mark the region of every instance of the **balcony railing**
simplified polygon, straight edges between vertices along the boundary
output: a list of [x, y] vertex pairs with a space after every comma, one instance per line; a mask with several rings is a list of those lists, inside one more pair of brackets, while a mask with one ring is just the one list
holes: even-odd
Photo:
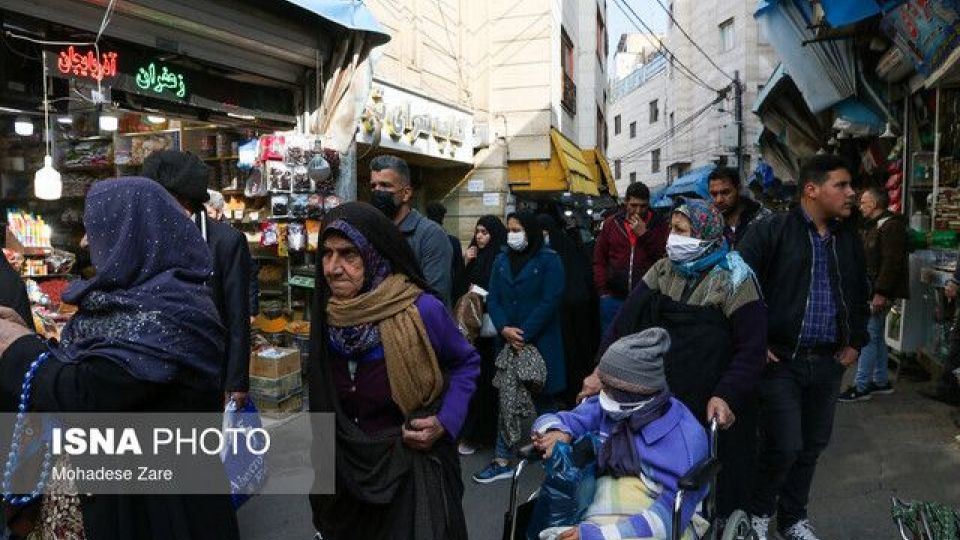
[[563, 84], [561, 105], [572, 115], [576, 115], [577, 102], [576, 91], [576, 86], [572, 78], [568, 74], [564, 73], [563, 76]]

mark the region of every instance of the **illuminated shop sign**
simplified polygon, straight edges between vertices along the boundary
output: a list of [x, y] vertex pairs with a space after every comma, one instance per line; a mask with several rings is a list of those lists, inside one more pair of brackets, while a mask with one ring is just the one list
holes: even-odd
[[136, 84], [140, 89], [147, 90], [160, 94], [172, 94], [179, 98], [185, 98], [187, 94], [187, 87], [182, 73], [178, 73], [171, 71], [165, 66], [160, 66], [159, 71], [155, 63], [151, 62], [149, 65], [139, 68], [135, 78]]
[[66, 77], [71, 75], [101, 81], [107, 78], [111, 78], [117, 76], [117, 67], [118, 53], [113, 51], [102, 52], [99, 59], [92, 48], [84, 53], [80, 52], [72, 45], [66, 49], [60, 51], [57, 57], [57, 70]]

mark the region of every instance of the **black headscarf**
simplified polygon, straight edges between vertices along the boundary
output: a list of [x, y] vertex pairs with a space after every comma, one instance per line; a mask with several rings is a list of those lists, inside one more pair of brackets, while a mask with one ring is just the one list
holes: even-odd
[[142, 171], [143, 176], [154, 180], [161, 184], [165, 189], [179, 199], [192, 204], [195, 210], [210, 198], [207, 189], [209, 174], [209, 167], [196, 156], [188, 152], [169, 150], [164, 150], [152, 153], [144, 159]]
[[19, 315], [30, 328], [33, 328], [33, 319], [29, 301], [23, 280], [20, 275], [8, 262], [4, 256], [0, 252], [0, 306], [11, 308]]
[[498, 217], [491, 215], [485, 215], [478, 220], [477, 226], [483, 226], [490, 235], [490, 239], [486, 247], [481, 249], [477, 246], [475, 233], [470, 243], [470, 247], [477, 247], [478, 251], [476, 258], [465, 267], [469, 283], [477, 285], [485, 289], [489, 289], [489, 284], [495, 259], [506, 244], [507, 229]]
[[519, 252], [507, 247], [512, 272], [515, 277], [518, 274], [530, 259], [540, 251], [544, 244], [542, 229], [535, 215], [528, 212], [516, 212], [509, 214], [507, 220], [513, 219], [517, 219], [525, 231], [528, 245], [524, 250]]

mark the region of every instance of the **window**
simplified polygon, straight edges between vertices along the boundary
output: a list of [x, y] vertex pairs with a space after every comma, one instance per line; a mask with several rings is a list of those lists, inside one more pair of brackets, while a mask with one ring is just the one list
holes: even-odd
[[659, 109], [658, 100], [654, 100], [649, 103], [649, 123], [653, 124], [654, 123], [658, 122], [659, 116]]
[[631, 139], [636, 138], [636, 122], [631, 122], [630, 125], [630, 137]]
[[636, 182], [636, 172], [631, 172], [629, 175], [629, 180], [630, 184], [632, 184]]
[[622, 179], [621, 178], [621, 160], [618, 159], [614, 161], [614, 175], [616, 180]]
[[675, 132], [675, 131], [674, 111], [669, 114], [669, 132], [671, 136], [673, 136]]
[[620, 116], [619, 114], [615, 116], [614, 123], [614, 133], [615, 135], [619, 135], [622, 131], [621, 126], [621, 114]]
[[596, 146], [601, 150], [605, 151], [607, 147], [607, 127], [603, 113], [602, 108], [598, 106], [597, 111]]
[[733, 49], [735, 45], [735, 38], [734, 19], [730, 18], [719, 25], [720, 33], [720, 52], [727, 52]]
[[563, 75], [562, 84], [562, 96], [561, 105], [572, 115], [576, 115], [576, 86], [574, 82], [574, 69], [575, 63], [574, 46], [572, 41], [565, 30], [561, 29], [561, 58]]
[[661, 154], [660, 149], [656, 149], [651, 152], [651, 172], [656, 173], [660, 171], [660, 158]]
[[596, 14], [596, 52], [598, 60], [600, 63], [601, 69], [603, 69], [607, 52], [607, 42], [605, 25], [601, 11], [598, 6]]

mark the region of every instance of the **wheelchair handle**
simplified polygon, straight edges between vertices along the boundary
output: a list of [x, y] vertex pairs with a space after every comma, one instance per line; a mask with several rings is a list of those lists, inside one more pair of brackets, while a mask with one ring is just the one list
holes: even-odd
[[539, 461], [543, 459], [543, 455], [535, 447], [532, 443], [531, 443], [519, 448], [516, 452], [517, 456], [519, 459], [531, 462]]

